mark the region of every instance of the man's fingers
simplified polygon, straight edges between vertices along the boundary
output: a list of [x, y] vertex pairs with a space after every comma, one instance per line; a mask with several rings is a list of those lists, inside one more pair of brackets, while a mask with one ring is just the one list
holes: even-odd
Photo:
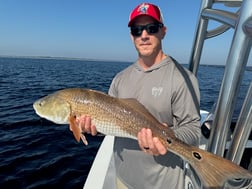
[[145, 152], [149, 152], [150, 149], [148, 139], [149, 135], [148, 137], [147, 129], [146, 128], [142, 128], [140, 132], [138, 134], [138, 142], [141, 149]]
[[93, 125], [91, 125], [91, 135], [93, 136], [97, 135], [97, 131], [95, 126]]
[[90, 116], [85, 116], [84, 125], [84, 132], [85, 132], [89, 134], [91, 133], [91, 120]]
[[83, 133], [87, 133], [93, 135], [93, 136], [97, 134], [97, 131], [95, 125], [92, 124], [92, 122], [91, 117], [86, 115], [82, 115], [82, 116], [76, 118], [76, 124], [78, 124], [78, 125], [81, 129]]
[[167, 149], [165, 147], [156, 136], [155, 138], [154, 136], [153, 141], [154, 145], [158, 152], [158, 154], [159, 154], [163, 155], [167, 153]]

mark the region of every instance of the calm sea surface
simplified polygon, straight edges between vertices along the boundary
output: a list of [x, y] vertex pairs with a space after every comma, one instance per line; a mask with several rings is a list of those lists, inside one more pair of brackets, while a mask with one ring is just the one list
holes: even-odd
[[[110, 84], [115, 74], [130, 64], [121, 62], [111, 62], [57, 59], [11, 58], [2, 58], [0, 60], [0, 188], [4, 189], [7, 188], [43, 188], [47, 187], [64, 188], [83, 188], [84, 183], [98, 148], [103, 138], [88, 136], [89, 145], [85, 146], [81, 143], [75, 142], [72, 134], [69, 130], [67, 125], [63, 126], [56, 125], [40, 118], [36, 115], [32, 107], [33, 102], [39, 98], [60, 89], [74, 87], [89, 88], [102, 91], [107, 92]], [[224, 66], [208, 66], [204, 65], [199, 68], [198, 76], [201, 93], [201, 109], [211, 110], [212, 105], [216, 102], [224, 70]], [[235, 111], [235, 117], [237, 117], [249, 85], [252, 79], [252, 69], [247, 69], [245, 73]]]

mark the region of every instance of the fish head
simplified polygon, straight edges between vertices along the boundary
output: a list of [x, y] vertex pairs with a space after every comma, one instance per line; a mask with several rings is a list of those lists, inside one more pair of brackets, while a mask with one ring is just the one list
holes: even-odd
[[48, 120], [58, 124], [67, 124], [69, 120], [68, 121], [71, 111], [71, 107], [69, 103], [65, 100], [59, 96], [55, 93], [44, 97], [34, 102], [33, 107], [37, 115]]

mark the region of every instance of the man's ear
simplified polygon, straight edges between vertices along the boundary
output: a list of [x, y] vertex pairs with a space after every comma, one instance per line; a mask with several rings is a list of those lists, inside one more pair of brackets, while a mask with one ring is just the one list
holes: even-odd
[[162, 38], [163, 40], [165, 36], [167, 31], [167, 27], [165, 26], [164, 26], [160, 29], [162, 29]]

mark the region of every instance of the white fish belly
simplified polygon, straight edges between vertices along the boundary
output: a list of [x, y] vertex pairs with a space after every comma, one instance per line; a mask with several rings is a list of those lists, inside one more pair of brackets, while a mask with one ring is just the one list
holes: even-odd
[[135, 139], [137, 139], [136, 136], [131, 135], [131, 134], [124, 130], [119, 126], [114, 124], [115, 123], [107, 122], [103, 121], [93, 120], [94, 125], [96, 125], [96, 127], [97, 131], [104, 134], [104, 135], [108, 135], [120, 137], [125, 137]]

